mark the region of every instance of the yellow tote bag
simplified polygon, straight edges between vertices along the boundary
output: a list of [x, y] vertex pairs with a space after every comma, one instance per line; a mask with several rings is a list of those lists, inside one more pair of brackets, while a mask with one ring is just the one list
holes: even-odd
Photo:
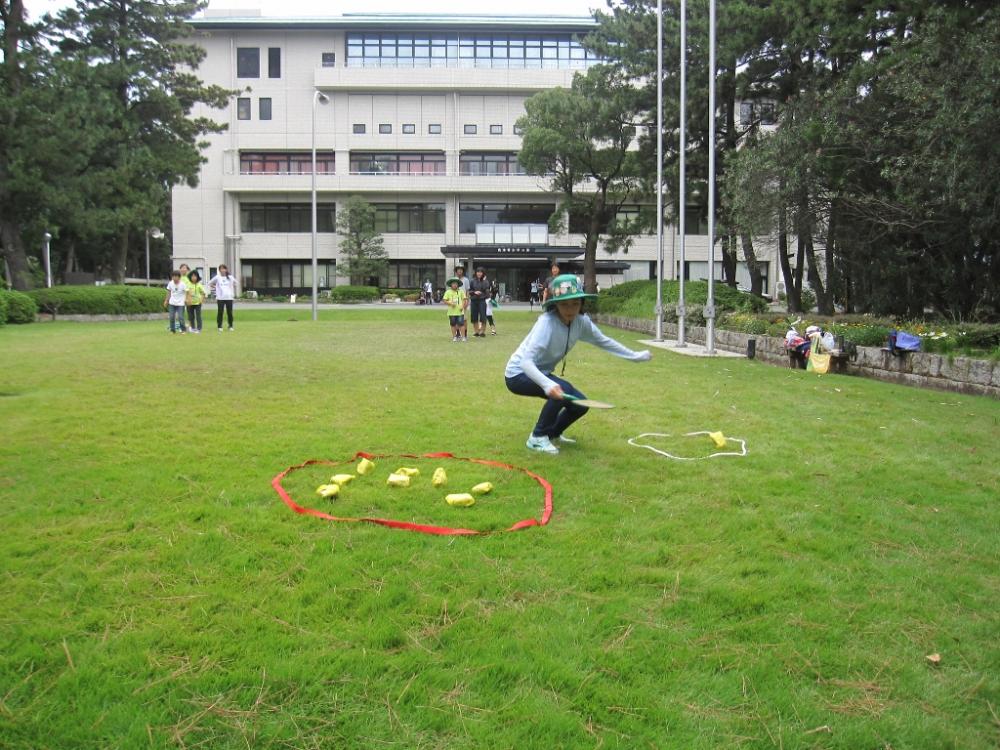
[[819, 335], [814, 334], [811, 338], [811, 346], [806, 369], [817, 374], [824, 374], [828, 373], [831, 362], [831, 354], [821, 351], [822, 347], [821, 340]]

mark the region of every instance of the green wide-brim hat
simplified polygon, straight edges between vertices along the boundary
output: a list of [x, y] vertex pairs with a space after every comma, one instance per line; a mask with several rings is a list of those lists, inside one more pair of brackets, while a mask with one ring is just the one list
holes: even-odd
[[454, 282], [461, 286], [462, 286], [462, 282], [460, 278], [453, 276], [446, 281], [446, 286], [450, 287], [450, 285]]
[[575, 275], [571, 274], [561, 274], [553, 279], [550, 283], [549, 288], [549, 296], [543, 305], [543, 310], [548, 310], [558, 302], [578, 299], [597, 298], [598, 295], [584, 292], [580, 287], [579, 281]]

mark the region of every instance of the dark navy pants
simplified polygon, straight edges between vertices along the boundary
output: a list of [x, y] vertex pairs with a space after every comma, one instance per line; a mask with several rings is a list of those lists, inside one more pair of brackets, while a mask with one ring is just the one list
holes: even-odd
[[[546, 436], [553, 440], [558, 437], [576, 421], [586, 414], [588, 409], [569, 400], [548, 398], [542, 388], [523, 373], [516, 376], [506, 378], [506, 387], [513, 393], [518, 395], [543, 398], [545, 402], [532, 433], [534, 437]], [[549, 378], [560, 385], [563, 392], [580, 398], [585, 398], [584, 394], [567, 381], [552, 374], [548, 374]]]

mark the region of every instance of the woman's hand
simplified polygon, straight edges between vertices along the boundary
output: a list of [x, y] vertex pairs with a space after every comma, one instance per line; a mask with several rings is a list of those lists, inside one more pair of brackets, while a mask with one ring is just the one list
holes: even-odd
[[546, 393], [547, 397], [554, 400], [560, 400], [564, 399], [565, 395], [559, 384], [554, 384]]

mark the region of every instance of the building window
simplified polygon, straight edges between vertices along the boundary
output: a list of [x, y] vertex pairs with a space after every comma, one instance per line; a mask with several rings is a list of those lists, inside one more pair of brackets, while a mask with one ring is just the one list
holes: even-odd
[[378, 125], [378, 130], [379, 134], [392, 134], [392, 124], [383, 123]]
[[445, 155], [441, 152], [418, 153], [370, 152], [352, 152], [350, 156], [350, 174], [364, 174], [377, 175], [382, 174], [415, 175], [445, 175]]
[[499, 124], [490, 124], [490, 135], [502, 135], [503, 131], [503, 126]]
[[[240, 152], [240, 174], [259, 175], [312, 174], [312, 152]], [[331, 151], [316, 151], [316, 174], [335, 174], [335, 153]]]
[[358, 135], [366, 133], [366, 125], [362, 123], [355, 123], [352, 127], [353, 134]]
[[762, 102], [758, 104], [758, 107], [761, 125], [776, 125], [775, 110], [775, 105], [771, 102]]
[[522, 128], [515, 124], [513, 128], [513, 133], [518, 136], [523, 135], [523, 128]]
[[441, 124], [428, 124], [428, 134], [436, 135], [442, 133], [442, 128]]
[[[268, 294], [293, 293], [297, 290], [301, 292], [312, 289], [312, 265], [311, 261], [252, 260], [241, 263], [242, 290], [253, 290]], [[320, 261], [317, 265], [317, 288], [327, 289], [335, 285], [336, 271], [336, 261]]]
[[417, 204], [375, 203], [375, 230], [381, 233], [445, 233], [445, 204]]
[[555, 204], [515, 204], [493, 203], [461, 203], [459, 207], [459, 231], [463, 233], [475, 233], [477, 224], [547, 224], [550, 217], [555, 210]]
[[518, 156], [516, 152], [461, 152], [459, 158], [459, 174], [472, 176], [521, 175], [527, 174], [518, 161]]
[[259, 98], [259, 120], [272, 120], [272, 98]]
[[237, 98], [237, 116], [238, 120], [251, 120], [251, 98]]
[[336, 67], [336, 54], [332, 52], [324, 52], [321, 56], [321, 63], [322, 67]]
[[281, 49], [276, 47], [268, 48], [268, 77], [274, 79], [281, 77]]
[[260, 48], [237, 48], [237, 78], [260, 78]]
[[347, 67], [465, 67], [488, 68], [553, 68], [584, 69], [601, 60], [595, 53], [583, 47], [579, 35], [570, 33], [537, 34], [527, 33], [486, 33], [468, 32], [446, 33], [414, 33], [409, 31], [379, 33], [369, 32], [349, 32], [347, 36]]
[[414, 262], [390, 260], [386, 279], [383, 279], [387, 288], [406, 289], [421, 289], [425, 280], [430, 280], [435, 290], [443, 289], [446, 276], [445, 267], [443, 263]]
[[409, 123], [410, 124], [404, 123], [402, 126], [402, 134], [415, 134], [415, 124]]
[[[247, 233], [312, 233], [311, 203], [243, 203], [240, 208], [240, 231]], [[317, 207], [317, 232], [331, 233], [336, 232], [335, 203], [319, 203]]]
[[473, 124], [465, 124], [463, 129], [465, 135], [473, 135], [477, 134], [477, 125]]

